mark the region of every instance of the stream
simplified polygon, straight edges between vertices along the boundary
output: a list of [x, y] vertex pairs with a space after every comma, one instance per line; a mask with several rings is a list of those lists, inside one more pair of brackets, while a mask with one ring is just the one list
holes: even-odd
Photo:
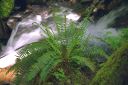
[[[39, 24], [47, 22], [49, 26], [54, 33], [56, 33], [55, 24], [52, 18], [54, 16], [46, 10], [41, 10], [44, 9], [39, 6], [33, 6], [34, 10], [35, 11], [26, 16], [22, 18], [23, 19], [15, 23], [16, 25], [11, 27], [14, 27], [9, 40], [8, 41], [7, 45], [3, 48], [3, 51], [1, 52], [0, 61], [0, 68], [4, 68], [12, 65], [15, 64], [18, 55], [18, 51], [21, 49], [18, 48], [21, 48], [26, 45], [35, 42], [37, 42], [42, 39], [48, 37], [42, 32], [41, 27], [40, 29], [38, 25], [32, 24], [35, 22]], [[113, 23], [116, 18], [120, 15], [121, 15], [123, 9], [124, 12], [124, 8], [120, 8], [120, 9], [111, 12], [107, 15], [98, 20], [96, 23], [90, 23], [87, 29], [87, 35], [91, 35], [102, 38], [105, 37], [106, 37], [106, 33], [111, 32], [112, 35], [110, 36], [118, 36], [118, 31], [114, 28], [109, 27], [111, 23]], [[61, 7], [59, 7], [61, 11], [57, 12], [56, 13], [57, 16], [62, 16], [66, 15], [67, 20], [71, 20], [75, 22], [77, 22], [81, 16], [76, 13], [72, 12], [72, 9], [60, 6]], [[9, 19], [8, 22], [9, 25], [12, 25], [13, 20], [14, 22], [13, 18], [11, 19]], [[13, 15], [13, 17], [17, 17], [17, 15], [24, 16], [24, 13], [18, 14]], [[115, 16], [116, 13], [120, 13], [119, 15]], [[100, 43], [99, 41], [98, 44]]]

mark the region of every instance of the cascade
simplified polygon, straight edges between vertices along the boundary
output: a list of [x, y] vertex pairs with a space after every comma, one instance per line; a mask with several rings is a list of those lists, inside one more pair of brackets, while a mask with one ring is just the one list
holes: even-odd
[[[15, 28], [14, 30], [13, 28], [13, 30], [6, 46], [3, 50], [2, 54], [1, 52], [0, 61], [0, 68], [4, 68], [12, 65], [15, 64], [18, 55], [18, 51], [21, 50], [18, 48], [21, 48], [26, 45], [31, 43], [36, 42], [45, 37], [46, 37], [45, 33], [44, 35], [41, 29], [36, 24], [32, 24], [34, 23], [41, 24], [39, 23], [48, 21], [49, 28], [50, 27], [51, 27], [53, 32], [56, 33], [55, 28], [55, 26], [54, 21], [50, 20], [47, 19], [50, 17], [52, 17], [52, 14], [48, 15], [44, 12], [41, 13], [46, 15], [42, 16], [41, 14], [35, 14], [37, 15], [33, 14], [33, 13], [23, 19], [18, 23], [17, 24]], [[57, 13], [58, 17], [59, 15], [62, 16], [63, 16], [65, 11], [68, 10], [66, 18], [69, 20], [77, 21], [80, 17], [80, 16], [72, 12], [71, 11], [71, 10], [64, 7], [61, 7], [61, 12]], [[78, 17], [77, 18], [77, 19], [74, 18]]]
[[[49, 26], [53, 29], [51, 30], [55, 32], [55, 27], [53, 22], [52, 21], [48, 21], [49, 16], [51, 17], [51, 15], [46, 16], [47, 17], [42, 17], [41, 15], [37, 14], [38, 15], [30, 14], [30, 15], [26, 17], [20, 22], [16, 25], [15, 29], [13, 29], [12, 33], [8, 42], [6, 46], [1, 54], [0, 59], [0, 68], [4, 68], [12, 65], [15, 64], [18, 54], [17, 53], [18, 49], [24, 46], [33, 42], [36, 42], [45, 37], [46, 37], [43, 33], [42, 35], [42, 30], [36, 25], [31, 25], [35, 22], [39, 24], [41, 23], [43, 19], [44, 19], [49, 22], [49, 24], [48, 22]], [[120, 10], [110, 12], [110, 13], [102, 18], [96, 23], [92, 23], [88, 26], [87, 31], [86, 31], [88, 35], [91, 35], [99, 37], [104, 37], [104, 33], [105, 34], [108, 32], [112, 32], [112, 33], [114, 36], [118, 34], [118, 33], [115, 29], [109, 28], [109, 25], [114, 22], [114, 21], [122, 12], [122, 10], [124, 11], [124, 8], [123, 8], [119, 9]], [[69, 10], [66, 14], [66, 18], [70, 20], [77, 21], [80, 17], [80, 16], [74, 13]], [[56, 14], [60, 15], [64, 15], [65, 10], [68, 10], [64, 8], [64, 10], [60, 10], [62, 11]], [[116, 13], [120, 14], [117, 16], [115, 16]], [[123, 12], [124, 13], [126, 12]]]
[[34, 25], [32, 27], [32, 23], [36, 22], [36, 23], [40, 24], [42, 20], [42, 17], [39, 15], [32, 15], [28, 16], [28, 17], [24, 19], [16, 25], [15, 29], [13, 29], [13, 30], [6, 46], [3, 50], [4, 51], [0, 54], [2, 55], [0, 61], [0, 68], [2, 68], [6, 67], [10, 65], [13, 65], [16, 61], [16, 59], [18, 55], [16, 50], [21, 47], [27, 44], [29, 44], [33, 42], [36, 42], [42, 38], [41, 31], [41, 29]]

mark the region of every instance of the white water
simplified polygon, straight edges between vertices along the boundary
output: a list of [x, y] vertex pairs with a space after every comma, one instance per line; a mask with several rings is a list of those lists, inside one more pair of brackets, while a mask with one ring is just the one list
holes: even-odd
[[105, 37], [107, 33], [111, 33], [113, 37], [114, 36], [118, 36], [118, 32], [119, 33], [115, 28], [108, 27], [115, 22], [116, 18], [120, 16], [121, 15], [125, 14], [128, 10], [126, 7], [122, 7], [116, 10], [111, 11], [110, 13], [100, 19], [95, 23], [89, 25], [87, 29], [87, 33], [88, 35], [92, 35], [98, 37], [103, 37], [104, 38]]
[[[16, 60], [16, 59], [18, 55], [16, 51], [16, 49], [17, 49], [25, 45], [33, 42], [37, 42], [38, 41], [44, 37], [47, 37], [43, 34], [42, 36], [42, 30], [37, 26], [36, 25], [32, 26], [32, 23], [35, 22], [40, 24], [43, 18], [44, 19], [45, 19], [44, 17], [42, 18], [41, 15], [29, 15], [29, 16], [25, 18], [20, 22], [18, 23], [16, 27], [13, 31], [7, 45], [3, 51], [3, 55], [5, 55], [5, 57], [1, 58], [0, 61], [0, 68], [4, 68], [11, 65], [15, 64]], [[119, 33], [114, 29], [111, 29], [107, 26], [110, 26], [108, 25], [114, 22], [114, 20], [119, 16], [115, 13], [119, 13], [123, 10], [121, 9], [113, 12], [110, 12], [109, 14], [102, 18], [96, 23], [94, 24], [90, 24], [87, 30], [87, 33], [92, 35], [100, 37], [105, 36], [103, 35], [107, 32], [113, 32], [111, 33], [115, 35]], [[77, 21], [80, 17], [80, 16], [74, 13], [70, 12], [69, 12], [65, 15], [67, 15], [66, 18], [70, 20]], [[53, 30], [56, 33], [54, 24], [50, 21], [49, 22], [49, 26], [53, 28], [52, 32]], [[60, 14], [64, 15], [64, 14], [62, 11]], [[47, 18], [49, 17], [47, 16], [46, 16]]]
[[78, 21], [80, 17], [78, 14], [72, 13], [70, 14], [69, 14], [65, 17], [68, 19], [74, 21]]
[[38, 41], [39, 40], [43, 37], [42, 36], [40, 32], [41, 32], [41, 29], [39, 28], [36, 27], [38, 26], [32, 26], [32, 23], [36, 22], [36, 23], [40, 24], [42, 20], [42, 17], [39, 15], [34, 15], [36, 16], [31, 15], [29, 16], [28, 17], [24, 19], [20, 22], [17, 24], [15, 29], [13, 29], [12, 33], [6, 47], [5, 47], [3, 51], [2, 56], [6, 56], [0, 59], [0, 68], [2, 68], [15, 64], [17, 56], [18, 56], [17, 52], [15, 50], [27, 44]]
[[[50, 17], [51, 17], [51, 15], [43, 17], [40, 15], [34, 15], [32, 14], [30, 15], [22, 20], [22, 21], [17, 24], [15, 30], [14, 28], [11, 34], [10, 38], [5, 48], [4, 48], [2, 53], [1, 54], [3, 58], [0, 59], [0, 68], [4, 68], [8, 66], [10, 66], [14, 64], [15, 64], [18, 55], [17, 53], [17, 49], [23, 47], [25, 45], [29, 44], [33, 42], [36, 42], [45, 37], [47, 37], [37, 25], [31, 25], [35, 22], [39, 24], [42, 22], [40, 21], [46, 21], [41, 19], [46, 19]], [[68, 12], [67, 15], [67, 19], [75, 21], [81, 17], [76, 14], [71, 12]], [[55, 33], [54, 34], [56, 33], [54, 23], [51, 21], [47, 22], [49, 23], [49, 27], [53, 28], [50, 30]], [[58, 15], [64, 14], [63, 12], [65, 11], [63, 11]], [[77, 19], [75, 19], [76, 17], [77, 15]], [[65, 10], [65, 8], [63, 9]]]

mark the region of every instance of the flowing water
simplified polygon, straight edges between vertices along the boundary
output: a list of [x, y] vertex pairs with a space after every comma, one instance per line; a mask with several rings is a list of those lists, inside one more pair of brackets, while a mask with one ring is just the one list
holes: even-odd
[[113, 35], [111, 36], [118, 36], [118, 30], [117, 32], [116, 28], [111, 28], [111, 25], [115, 22], [116, 18], [117, 18], [122, 15], [124, 15], [127, 11], [128, 13], [128, 9], [126, 7], [122, 7], [116, 10], [114, 10], [109, 13], [100, 19], [95, 23], [90, 24], [87, 29], [87, 34], [90, 34], [97, 37], [104, 37], [107, 35], [105, 34], [109, 32]]
[[[13, 29], [12, 33], [6, 47], [4, 49], [2, 53], [0, 54], [2, 55], [0, 59], [0, 68], [2, 68], [15, 64], [17, 56], [18, 56], [17, 51], [18, 48], [22, 48], [24, 46], [33, 42], [36, 42], [45, 37], [46, 37], [43, 33], [42, 35], [42, 30], [37, 25], [33, 25], [34, 21], [35, 22], [39, 24], [43, 21], [49, 20], [47, 19], [52, 16], [50, 15], [46, 16], [45, 18], [40, 15], [34, 15], [32, 14], [28, 16], [21, 21], [16, 25], [15, 29]], [[104, 35], [104, 33], [106, 33], [108, 31], [112, 32], [115, 35], [119, 33], [114, 29], [108, 29], [109, 24], [110, 24], [119, 16], [115, 16], [117, 12], [118, 13], [119, 13], [123, 10], [121, 9], [118, 10], [113, 12], [111, 12], [107, 15], [99, 20], [98, 22], [94, 24], [90, 24], [87, 30], [87, 34], [89, 34], [100, 37]], [[70, 20], [76, 21], [81, 17], [75, 13], [71, 12], [71, 10], [67, 9], [68, 10], [69, 10], [66, 15], [67, 15], [66, 18]], [[47, 21], [49, 22], [49, 26], [52, 27], [53, 30], [55, 30], [55, 27], [52, 21]], [[64, 13], [66, 9], [62, 7], [63, 10], [60, 10], [62, 11], [57, 14], [59, 15], [64, 15]], [[44, 19], [46, 20], [43, 20]]]
[[[6, 46], [3, 50], [2, 54], [1, 52], [0, 63], [0, 68], [2, 68], [15, 64], [18, 54], [17, 53], [18, 50], [16, 49], [22, 48], [24, 46], [33, 42], [36, 42], [45, 37], [47, 36], [42, 32], [41, 27], [40, 29], [38, 25], [36, 25], [39, 24], [42, 22], [44, 22], [48, 21], [48, 26], [52, 28], [52, 31], [56, 32], [55, 30], [55, 26], [54, 22], [48, 17], [52, 17], [52, 14], [45, 16], [45, 17], [40, 14], [41, 15], [35, 14], [30, 14], [30, 15], [26, 17], [16, 25], [15, 29], [13, 29], [13, 30]], [[75, 21], [80, 18], [80, 16], [74, 13], [72, 13], [70, 9], [63, 7], [61, 7], [61, 12], [55, 13], [59, 16], [63, 16], [64, 14], [64, 12], [67, 13], [67, 19], [69, 19]], [[74, 16], [78, 18], [76, 19], [75, 19], [69, 16]], [[35, 23], [35, 21], [38, 24], [33, 24], [34, 23]], [[67, 12], [65, 12], [66, 10]]]
[[36, 42], [42, 38], [42, 37], [41, 33], [40, 35], [41, 29], [37, 26], [31, 24], [35, 22], [39, 24], [40, 24], [42, 20], [41, 16], [39, 15], [32, 15], [28, 16], [28, 17], [24, 19], [16, 25], [16, 26], [15, 30], [14, 28], [11, 34], [10, 39], [9, 39], [6, 47], [4, 48], [3, 53], [1, 53], [4, 57], [0, 59], [0, 68], [3, 68], [9, 65], [13, 65], [14, 64], [16, 59], [18, 55], [16, 51], [14, 51], [21, 47], [27, 44], [34, 42]]

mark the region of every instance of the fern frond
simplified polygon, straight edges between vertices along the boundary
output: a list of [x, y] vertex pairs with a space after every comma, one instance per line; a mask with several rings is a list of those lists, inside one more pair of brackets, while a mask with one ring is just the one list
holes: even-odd
[[54, 69], [62, 60], [54, 58], [50, 58], [52, 59], [50, 60], [49, 61], [45, 67], [46, 68], [43, 68], [40, 75], [42, 80], [45, 81], [45, 80], [48, 76], [48, 75], [52, 69]]
[[[59, 18], [58, 17], [58, 21], [54, 22], [56, 23], [56, 27], [57, 33], [56, 35], [52, 35], [54, 34], [51, 30], [47, 25], [40, 26], [43, 31], [47, 37], [43, 40], [39, 42], [33, 43], [25, 47], [20, 51], [19, 55], [19, 61], [11, 68], [14, 69], [17, 74], [16, 80], [19, 82], [24, 82], [23, 85], [34, 85], [42, 84], [43, 81], [45, 83], [52, 74], [60, 68], [62, 68], [64, 71], [63, 75], [73, 77], [67, 72], [76, 72], [71, 69], [72, 68], [73, 68], [77, 69], [83, 66], [87, 66], [88, 67], [94, 72], [96, 71], [96, 65], [94, 61], [91, 60], [92, 56], [93, 56], [99, 52], [97, 49], [92, 49], [88, 55], [85, 54], [86, 50], [86, 49], [90, 48], [88, 45], [90, 37], [85, 35], [86, 31], [86, 27], [88, 24], [87, 19], [83, 19], [85, 20], [83, 22], [79, 24], [75, 24], [74, 22], [67, 23], [66, 21], [66, 17], [64, 20]], [[72, 62], [74, 62], [80, 66], [80, 67], [77, 68], [73, 67]], [[105, 53], [101, 51], [100, 52], [101, 55], [105, 55]], [[79, 71], [80, 73], [80, 70], [76, 70]], [[37, 83], [34, 82], [36, 81]]]
[[91, 71], [95, 72], [96, 70], [96, 66], [95, 62], [94, 62], [89, 58], [78, 56], [74, 56], [70, 58], [72, 59], [71, 60], [76, 62], [76, 63], [80, 65], [90, 67], [88, 68], [92, 70]]
[[30, 72], [26, 75], [28, 75], [27, 78], [28, 81], [32, 80], [40, 71], [42, 73], [40, 75], [42, 80], [44, 81], [45, 80], [48, 73], [49, 73], [50, 69], [52, 69], [52, 67], [56, 66], [60, 61], [59, 56], [58, 58], [54, 51], [52, 52], [48, 52], [42, 55], [37, 61], [38, 62], [34, 64], [30, 70]]

